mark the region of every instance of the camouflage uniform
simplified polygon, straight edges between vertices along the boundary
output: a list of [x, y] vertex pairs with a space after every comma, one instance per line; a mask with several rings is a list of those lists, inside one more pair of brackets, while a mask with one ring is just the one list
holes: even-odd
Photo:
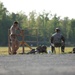
[[[65, 39], [61, 33], [59, 32], [57, 32], [53, 34], [51, 38], [51, 46], [52, 54], [54, 50], [55, 52], [55, 47], [61, 47], [61, 51], [64, 52], [65, 44]], [[53, 45], [52, 46], [52, 44], [53, 44]]]
[[17, 31], [19, 28], [17, 25], [15, 28], [14, 24], [13, 24], [10, 29], [10, 37], [12, 50], [11, 51], [12, 54], [16, 54], [17, 49], [18, 51], [19, 45], [19, 41], [17, 39], [16, 29]]

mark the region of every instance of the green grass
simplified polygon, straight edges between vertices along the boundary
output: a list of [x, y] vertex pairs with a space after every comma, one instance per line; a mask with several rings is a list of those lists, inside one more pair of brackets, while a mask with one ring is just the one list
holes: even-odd
[[[8, 47], [0, 47], [0, 55], [8, 55]], [[73, 52], [72, 51], [73, 47], [65, 47], [65, 53]], [[18, 53], [22, 53], [22, 48], [21, 46], [17, 52]], [[30, 49], [26, 47], [25, 50], [26, 53], [30, 51]], [[59, 54], [59, 48], [56, 48], [56, 53]], [[49, 46], [47, 49], [48, 50], [50, 50]], [[35, 49], [37, 47], [32, 47]], [[60, 52], [61, 54], [61, 51]]]
[[[8, 47], [0, 47], [0, 55], [8, 55]], [[17, 52], [18, 53], [22, 53], [22, 47], [20, 47]], [[30, 49], [26, 47], [25, 49], [24, 47], [25, 52], [28, 53], [26, 52], [30, 51]]]

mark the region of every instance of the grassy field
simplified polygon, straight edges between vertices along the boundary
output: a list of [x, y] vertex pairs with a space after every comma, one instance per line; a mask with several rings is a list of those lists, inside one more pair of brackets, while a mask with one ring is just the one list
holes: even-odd
[[[8, 55], [8, 47], [0, 47], [0, 55]], [[66, 47], [65, 49], [65, 53], [71, 52], [73, 48], [74, 47]], [[17, 52], [18, 54], [21, 53], [22, 53], [22, 48], [21, 46]], [[26, 47], [25, 49], [25, 53], [29, 52], [30, 50], [30, 49]], [[58, 54], [62, 52], [60, 51], [59, 53], [59, 48], [56, 48], [56, 54]], [[49, 46], [47, 49], [48, 50], [50, 50]], [[36, 49], [36, 47], [33, 47], [33, 49]]]

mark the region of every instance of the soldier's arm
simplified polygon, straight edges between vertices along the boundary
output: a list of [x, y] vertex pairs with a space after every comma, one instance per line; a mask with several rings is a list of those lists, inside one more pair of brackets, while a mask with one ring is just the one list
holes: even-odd
[[51, 38], [51, 43], [53, 43], [53, 35]]
[[61, 38], [64, 43], [65, 43], [65, 37], [63, 35], [62, 38]]
[[55, 47], [54, 46], [54, 42], [53, 44], [54, 37], [52, 35], [51, 40], [51, 46]]
[[18, 28], [16, 29], [21, 31], [22, 29], [18, 27]]

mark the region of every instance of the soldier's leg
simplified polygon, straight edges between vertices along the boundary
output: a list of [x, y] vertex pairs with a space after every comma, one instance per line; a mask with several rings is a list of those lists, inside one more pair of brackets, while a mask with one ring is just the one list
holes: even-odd
[[12, 41], [11, 48], [12, 46], [11, 54], [16, 54], [15, 47], [15, 41]]
[[11, 54], [16, 54], [15, 47], [15, 42], [16, 38], [15, 35], [12, 35], [10, 36], [11, 40], [11, 45], [12, 51], [11, 49]]
[[15, 47], [15, 51], [17, 51], [18, 50], [20, 45], [18, 40], [16, 38]]
[[56, 52], [55, 51], [55, 47], [53, 46], [51, 46], [52, 53]]
[[61, 52], [65, 53], [64, 52], [65, 46], [61, 46]]

